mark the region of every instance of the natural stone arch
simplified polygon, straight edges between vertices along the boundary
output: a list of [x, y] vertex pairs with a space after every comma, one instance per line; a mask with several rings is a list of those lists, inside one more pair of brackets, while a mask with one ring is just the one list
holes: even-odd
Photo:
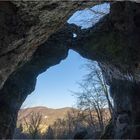
[[[29, 59], [20, 62], [14, 72], [9, 76], [0, 92], [0, 110], [1, 114], [0, 119], [0, 138], [9, 138], [12, 136], [15, 125], [17, 112], [28, 94], [30, 94], [34, 89], [37, 76], [51, 66], [59, 63], [62, 59], [66, 58], [68, 51], [70, 48], [76, 51], [86, 58], [98, 61], [103, 72], [105, 78], [107, 82], [110, 86], [111, 94], [114, 100], [115, 104], [115, 110], [116, 114], [112, 122], [111, 128], [105, 133], [104, 138], [139, 138], [139, 119], [140, 114], [139, 105], [139, 90], [140, 92], [139, 85], [139, 45], [140, 27], [138, 26], [140, 14], [140, 5], [135, 3], [125, 2], [117, 2], [111, 5], [111, 10], [110, 14], [106, 16], [98, 23], [92, 28], [87, 30], [82, 30], [74, 25], [66, 25], [56, 33], [50, 36], [48, 40], [42, 45], [37, 49], [33, 50]], [[77, 33], [77, 38], [73, 38], [73, 32]], [[127, 100], [124, 103], [123, 100]], [[33, 51], [35, 53], [32, 55]]]
[[50, 35], [54, 33], [62, 27], [67, 20], [76, 10], [85, 8], [85, 7], [89, 6], [93, 6], [99, 3], [95, 1], [76, 1], [70, 0], [61, 2], [61, 1], [26, 1], [16, 1], [12, 0], [14, 1], [0, 1], [0, 13], [1, 11], [0, 18], [1, 18], [0, 25], [1, 36], [0, 40], [0, 69], [1, 67], [0, 76], [0, 87], [1, 89], [4, 83], [7, 79], [10, 74], [15, 71], [18, 66], [19, 63], [28, 61], [39, 46], [43, 44], [47, 40]]

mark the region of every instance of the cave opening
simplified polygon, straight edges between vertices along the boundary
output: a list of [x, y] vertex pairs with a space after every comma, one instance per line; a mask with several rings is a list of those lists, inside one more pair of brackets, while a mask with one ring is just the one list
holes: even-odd
[[[113, 116], [101, 138], [127, 138], [139, 138], [140, 125], [140, 111], [139, 107], [140, 103], [140, 97], [139, 93], [140, 89], [140, 70], [139, 66], [140, 56], [139, 41], [140, 33], [139, 22], [140, 10], [138, 0], [134, 2], [130, 1], [116, 1], [110, 2], [110, 5], [106, 3], [101, 4], [100, 6], [107, 5], [107, 10], [102, 10], [96, 11], [96, 6], [92, 8], [88, 8], [83, 11], [77, 11], [67, 22], [67, 17], [74, 13], [76, 9], [89, 6], [93, 2], [73, 1], [68, 4], [65, 2], [57, 2], [50, 1], [38, 3], [39, 2], [30, 2], [32, 3], [11, 1], [2, 3], [1, 18], [2, 16], [1, 27], [1, 42], [0, 85], [0, 136], [3, 139], [12, 138], [17, 119], [17, 114], [26, 97], [34, 91], [37, 77], [51, 67], [58, 64], [67, 57], [69, 49], [75, 50], [78, 53], [85, 58], [97, 61], [102, 71], [104, 77], [97, 72], [91, 73], [93, 77], [96, 75], [101, 83], [106, 81], [110, 88], [110, 92], [114, 102], [113, 113], [109, 110]], [[98, 93], [102, 88], [107, 94], [108, 89], [106, 85], [101, 84], [101, 89], [99, 85], [95, 85], [96, 80], [88, 77], [88, 83], [83, 82], [80, 86], [82, 87], [82, 93], [80, 90], [80, 96], [77, 94], [80, 112], [80, 121], [83, 111], [89, 112], [87, 122], [92, 128], [86, 126], [86, 130], [81, 123], [76, 123], [74, 129], [78, 133], [71, 133], [71, 125], [73, 129], [73, 123], [78, 121], [72, 121], [70, 113], [66, 115], [69, 121], [64, 120], [60, 120], [52, 126], [49, 127], [47, 134], [44, 138], [54, 138], [54, 130], [63, 130], [56, 134], [57, 138], [75, 138], [92, 138], [93, 135], [98, 137], [104, 129], [104, 120], [101, 114], [106, 109], [103, 106], [102, 109], [98, 110], [99, 105], [103, 105], [104, 98]], [[38, 125], [41, 119], [39, 114], [34, 114], [32, 111], [32, 121], [38, 123], [33, 134], [32, 127], [28, 122], [27, 117], [25, 117], [25, 124], [33, 137], [29, 138], [38, 138], [39, 132]], [[99, 122], [95, 124], [96, 121], [89, 121], [88, 118], [92, 119], [92, 110], [91, 105], [93, 105], [95, 111], [97, 108], [97, 117], [99, 118]], [[23, 131], [23, 127], [20, 124], [18, 131]], [[95, 97], [90, 93], [97, 93]], [[45, 115], [44, 119], [48, 119], [48, 115]], [[99, 102], [94, 99], [100, 99]], [[63, 131], [66, 125], [66, 131]], [[99, 4], [95, 2], [93, 5]], [[85, 15], [83, 19], [81, 15]], [[100, 15], [97, 17], [92, 15]], [[88, 86], [92, 84], [92, 88]], [[35, 120], [37, 116], [39, 120]], [[92, 133], [88, 133], [91, 129]], [[108, 102], [109, 106], [112, 103]], [[10, 10], [6, 11], [8, 7]], [[84, 105], [88, 106], [86, 109]], [[29, 134], [23, 136], [24, 138]], [[95, 133], [92, 132], [96, 129]]]
[[[71, 111], [68, 109], [72, 109], [73, 105], [75, 102], [75, 97], [71, 96], [73, 93], [69, 92], [69, 94], [67, 90], [78, 91], [78, 83], [76, 86], [76, 81], [78, 82], [83, 78], [81, 77], [87, 73], [87, 71], [82, 69], [82, 64], [86, 62], [87, 60], [75, 52], [71, 50], [69, 50], [68, 56], [65, 61], [61, 61], [59, 65], [52, 67], [53, 63], [56, 59], [51, 49], [45, 49], [49, 52], [53, 54], [49, 61], [45, 64], [41, 64], [44, 67], [43, 65], [51, 65], [49, 69], [39, 68], [43, 70], [41, 70], [37, 70], [37, 76], [39, 71], [39, 74], [43, 72], [43, 74], [39, 75], [37, 79], [37, 83], [34, 91], [34, 86], [29, 91], [30, 93], [23, 104], [19, 112], [17, 124], [18, 129], [16, 129], [14, 138], [19, 138], [22, 133], [18, 133], [19, 131], [24, 132], [22, 137], [33, 138], [33, 137], [27, 135], [25, 130], [29, 130], [31, 126], [29, 120], [34, 120], [36, 115], [38, 118], [41, 112], [41, 118], [42, 116], [42, 112], [46, 112], [44, 110], [55, 109], [53, 116], [57, 119], [60, 117], [56, 116], [62, 114], [69, 115], [64, 111]], [[74, 24], [78, 26], [82, 29], [86, 29], [91, 27], [95, 25], [102, 17], [109, 13], [110, 7], [109, 3], [105, 3], [100, 5], [95, 6], [90, 9], [81, 10], [76, 12], [67, 22], [70, 24]], [[105, 116], [100, 114], [101, 115], [100, 120], [96, 125], [92, 124], [92, 127], [86, 126], [76, 126], [75, 130], [65, 136], [62, 134], [54, 138], [73, 138], [76, 133], [81, 132], [86, 132], [87, 137], [91, 137], [92, 131], [95, 130], [94, 135], [98, 136], [92, 136], [94, 138], [99, 138], [99, 131], [103, 131], [106, 125], [110, 118], [110, 116], [108, 108], [108, 104], [104, 103], [105, 97], [102, 97], [102, 95], [98, 95], [99, 97], [95, 96], [99, 101], [98, 107], [100, 106], [99, 112], [104, 112]], [[31, 69], [35, 68], [34, 65], [38, 65], [42, 59], [49, 57], [50, 56], [45, 56], [41, 49], [39, 49], [40, 53], [34, 55], [35, 60], [31, 61]], [[96, 107], [90, 104], [88, 108], [91, 115], [94, 111]], [[42, 119], [49, 120], [50, 116], [45, 114]], [[65, 110], [59, 114], [54, 114], [60, 109]], [[73, 38], [77, 39], [77, 34], [73, 31]], [[56, 69], [56, 72], [51, 73], [51, 69]], [[85, 109], [86, 108], [81, 108], [80, 113]], [[48, 132], [49, 131], [48, 127], [49, 121], [46, 128]], [[28, 63], [26, 68], [29, 69]], [[24, 124], [22, 124], [22, 120], [24, 120]], [[81, 121], [78, 125], [82, 125]], [[86, 130], [88, 128], [88, 134], [87, 134]], [[41, 56], [43, 58], [37, 58]], [[34, 61], [38, 61], [38, 64]], [[48, 42], [47, 46], [50, 44]], [[65, 68], [67, 70], [62, 70]], [[31, 84], [36, 85], [31, 82]], [[46, 133], [50, 135], [49, 132]], [[40, 55], [43, 53], [43, 56]], [[46, 136], [44, 137], [51, 138]], [[31, 70], [27, 70], [27, 72], [29, 71]], [[28, 81], [30, 81], [30, 77], [29, 79]], [[34, 82], [35, 80], [31, 80]], [[25, 128], [23, 127], [27, 127], [26, 129]], [[35, 137], [39, 138], [38, 136]], [[34, 78], [34, 73], [33, 76]], [[105, 85], [106, 87], [106, 82]], [[97, 89], [98, 85], [96, 88]], [[95, 93], [95, 88], [94, 91]]]
[[[92, 83], [89, 79], [86, 83], [89, 88], [87, 88], [88, 92], [83, 90], [83, 87], [79, 87], [81, 86], [80, 82], [85, 80], [85, 75], [86, 77], [90, 70], [91, 75], [95, 67], [100, 71], [101, 70], [96, 62], [87, 60], [81, 56], [76, 52], [72, 50], [69, 50], [67, 58], [62, 61], [58, 64], [48, 69], [44, 72], [38, 76], [35, 88], [35, 90], [29, 95], [27, 97], [18, 113], [17, 126], [15, 130], [14, 138], [34, 138], [31, 133], [34, 133], [36, 139], [41, 137], [50, 139], [51, 137], [58, 138], [73, 138], [80, 132], [84, 133], [87, 138], [91, 137], [98, 138], [101, 134], [100, 130], [103, 124], [98, 123], [93, 119], [86, 118], [80, 119], [81, 116], [85, 114], [91, 113], [93, 118], [97, 116], [95, 109], [96, 108], [93, 104], [85, 105], [80, 107], [80, 103], [82, 100], [79, 102], [78, 98], [84, 96], [86, 94], [90, 96], [95, 96], [91, 99], [87, 96], [89, 100], [94, 101], [95, 97], [96, 98], [95, 104], [97, 101], [100, 108], [101, 109], [97, 110], [102, 112], [103, 122], [105, 126], [110, 119], [110, 114], [108, 108], [108, 104], [105, 102], [106, 98], [104, 95], [104, 91], [101, 92], [100, 85], [96, 84], [99, 78], [95, 77], [92, 77]], [[35, 132], [30, 132], [31, 127], [35, 127], [33, 122], [39, 121], [39, 116], [41, 120], [39, 125], [39, 129], [37, 128], [40, 133]], [[72, 124], [70, 133], [67, 129], [68, 125], [62, 123], [70, 123]], [[55, 129], [61, 127], [61, 125], [66, 128], [64, 133], [62, 127], [59, 131]], [[73, 95], [79, 93], [82, 95], [77, 98]], [[96, 90], [91, 89], [93, 83], [96, 87]], [[56, 133], [51, 135], [50, 128]], [[75, 119], [77, 124], [76, 124], [69, 119]], [[86, 122], [91, 121], [90, 123], [94, 123], [91, 126]], [[92, 66], [87, 67], [88, 63]], [[88, 93], [90, 87], [91, 93]], [[98, 88], [98, 94], [96, 91]], [[82, 92], [86, 92], [83, 95]], [[97, 81], [94, 83], [93, 80]], [[108, 88], [106, 84], [104, 85]]]
[[[95, 6], [91, 8], [89, 8], [82, 10], [76, 11], [67, 21], [68, 24], [74, 24], [78, 26], [82, 29], [87, 29], [93, 26], [103, 17], [110, 12], [110, 4], [108, 3], [104, 3]], [[48, 70], [42, 74], [38, 76], [37, 84], [35, 90], [30, 94], [21, 107], [22, 108], [31, 106], [32, 107], [34, 103], [31, 103], [33, 98], [36, 97], [37, 100], [38, 99], [40, 92], [39, 90], [38, 92], [39, 88], [45, 88], [45, 87], [41, 87], [42, 84], [38, 81], [42, 79], [42, 82], [45, 75], [46, 77], [48, 72], [52, 69], [54, 68], [52, 67], [48, 69], [50, 69], [50, 70]], [[74, 59], [75, 58], [80, 60], [79, 63], [77, 60], [77, 67], [79, 66], [80, 68], [81, 63], [82, 63], [88, 60], [87, 59], [81, 56], [74, 51], [72, 50], [70, 50], [68, 56], [68, 58], [64, 61], [70, 61], [68, 59]], [[78, 74], [74, 76], [79, 78], [83, 76], [80, 75], [83, 75], [86, 73], [86, 70], [82, 70], [81, 68], [78, 70], [82, 72], [78, 73], [76, 73]], [[77, 36], [77, 35], [74, 31], [73, 33], [73, 38], [76, 38]], [[50, 86], [53, 90], [53, 85], [51, 85]], [[62, 63], [57, 66], [64, 65]], [[67, 66], [68, 68], [72, 68], [71, 66]], [[41, 103], [40, 101], [40, 105], [44, 105]], [[67, 73], [68, 75], [66, 76], [71, 76]], [[45, 100], [43, 97], [42, 100]], [[33, 102], [38, 102], [36, 99], [36, 101]], [[65, 76], [61, 76], [61, 78], [63, 77]], [[54, 87], [56, 86], [58, 85], [54, 85]], [[74, 62], [76, 60], [73, 60], [73, 61]], [[39, 84], [40, 87], [38, 87]], [[78, 77], [79, 74], [80, 76]], [[47, 84], [46, 86], [47, 89]], [[71, 57], [75, 57], [73, 58]], [[71, 63], [70, 65], [72, 65]], [[70, 71], [69, 69], [68, 71]], [[49, 78], [48, 80], [50, 80]], [[78, 79], [77, 81], [79, 81]], [[76, 57], [77, 55], [77, 58]], [[77, 72], [77, 69], [76, 70]], [[82, 73], [84, 74], [81, 74]]]

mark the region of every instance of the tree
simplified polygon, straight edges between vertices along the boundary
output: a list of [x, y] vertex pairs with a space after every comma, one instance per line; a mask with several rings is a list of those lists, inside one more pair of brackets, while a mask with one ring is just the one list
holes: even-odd
[[54, 139], [54, 131], [52, 127], [50, 125], [47, 130], [46, 139]]
[[93, 85], [96, 91], [97, 91], [101, 94], [104, 94], [106, 98], [109, 109], [111, 116], [113, 113], [113, 108], [112, 101], [109, 95], [109, 91], [108, 87], [104, 78], [101, 70], [97, 63], [96, 63], [92, 61], [88, 61], [90, 62], [86, 64], [86, 66], [89, 71], [89, 73], [87, 75], [85, 80], [89, 86], [92, 86]]
[[[95, 127], [96, 125], [96, 130], [98, 130], [103, 131], [107, 121], [106, 113], [105, 111], [107, 107], [109, 108], [110, 116], [111, 116], [113, 112], [113, 108], [111, 100], [109, 96], [109, 91], [104, 79], [101, 71], [97, 63], [91, 61], [87, 64], [86, 65], [86, 69], [88, 70], [88, 74], [86, 75], [84, 80], [80, 83], [79, 83], [81, 91], [76, 93], [78, 108], [82, 109], [87, 111], [89, 115], [88, 120], [90, 124]], [[98, 121], [99, 126], [98, 128], [97, 125], [98, 127], [97, 123]]]
[[72, 110], [67, 112], [67, 113], [63, 119], [57, 119], [54, 123], [53, 125], [49, 126], [47, 131], [46, 138], [49, 139], [53, 138], [56, 139], [73, 139], [75, 135], [76, 134], [86, 129], [85, 121], [84, 117], [85, 119], [85, 114], [81, 111], [76, 109], [72, 109]]
[[24, 118], [25, 126], [32, 139], [35, 139], [39, 137], [40, 131], [40, 126], [42, 122], [42, 114], [38, 112], [39, 113], [36, 113], [32, 112], [28, 121], [26, 118]]

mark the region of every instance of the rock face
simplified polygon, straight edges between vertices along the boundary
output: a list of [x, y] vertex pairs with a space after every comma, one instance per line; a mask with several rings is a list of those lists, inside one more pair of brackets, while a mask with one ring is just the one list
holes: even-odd
[[[17, 112], [27, 96], [29, 94], [33, 91], [36, 83], [36, 79], [39, 74], [45, 71], [50, 67], [60, 62], [61, 60], [66, 58], [69, 49], [72, 49], [78, 52], [84, 57], [94, 60], [98, 62], [103, 72], [103, 74], [110, 88], [110, 93], [114, 101], [114, 106], [115, 112], [109, 127], [104, 134], [102, 138], [140, 138], [139, 134], [140, 132], [140, 99], [139, 95], [140, 89], [140, 45], [140, 4], [132, 2], [117, 2], [111, 3], [111, 10], [109, 14], [105, 16], [102, 20], [89, 30], [83, 30], [73, 25], [64, 24], [69, 16], [77, 9], [92, 5], [93, 6], [96, 2], [74, 1], [68, 1], [64, 2], [54, 1], [29, 2], [25, 1], [13, 1], [9, 2], [0, 2], [0, 19], [1, 17], [0, 26], [1, 35], [0, 46], [0, 138], [12, 138], [17, 116]], [[77, 38], [73, 38], [73, 32], [77, 33]]]
[[44, 43], [51, 34], [55, 32], [65, 23], [67, 19], [75, 10], [86, 7], [86, 6], [93, 5], [98, 2], [87, 2], [79, 1], [81, 2], [76, 1], [72, 2], [72, 0], [63, 2], [53, 0], [49, 1], [35, 1], [31, 2], [23, 1], [0, 1], [0, 31], [1, 35], [0, 40], [0, 74], [0, 88], [2, 87], [4, 83], [7, 79], [10, 74], [15, 71], [20, 64], [28, 61], [33, 54], [40, 45]]
[[129, 2], [117, 2], [112, 4], [111, 5], [111, 9], [110, 14], [105, 17], [89, 31], [86, 31], [87, 36], [81, 35], [81, 37], [77, 38], [73, 47], [73, 49], [80, 53], [84, 57], [94, 60], [98, 61], [101, 68], [106, 81], [110, 87], [110, 93], [114, 101], [114, 107], [115, 113], [109, 128], [105, 133], [102, 138], [119, 138], [117, 139], [126, 138], [140, 138], [140, 108], [139, 110], [140, 102], [139, 96], [140, 88], [140, 56], [139, 58], [140, 50], [140, 17], [140, 4], [133, 3]]

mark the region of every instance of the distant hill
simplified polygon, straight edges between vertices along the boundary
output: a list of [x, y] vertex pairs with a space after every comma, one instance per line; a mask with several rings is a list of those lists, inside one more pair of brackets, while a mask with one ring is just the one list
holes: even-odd
[[[41, 114], [42, 118], [42, 122], [40, 128], [41, 132], [46, 132], [46, 130], [50, 124], [51, 125], [55, 123], [54, 122], [58, 119], [64, 119], [67, 113], [68, 112], [72, 111], [74, 109], [75, 111], [79, 111], [73, 108], [69, 107], [68, 107], [57, 109], [55, 109], [39, 106], [38, 107], [34, 107], [30, 108], [22, 109], [19, 111], [18, 116], [17, 126], [19, 126], [21, 123], [25, 132], [27, 129], [26, 130], [25, 120], [26, 118], [26, 122], [30, 123], [30, 119], [32, 115], [32, 113], [36, 113], [37, 115], [37, 113]], [[109, 110], [107, 109], [103, 109], [107, 120], [109, 120], [110, 116], [109, 114]], [[92, 113], [95, 114], [94, 110]], [[97, 117], [96, 114], [95, 116]]]
[[17, 124], [21, 124], [22, 122], [22, 125], [25, 121], [25, 118], [28, 122], [30, 120], [31, 114], [32, 113], [40, 113], [42, 116], [42, 120], [43, 124], [42, 128], [45, 132], [45, 130], [49, 125], [53, 124], [56, 120], [60, 118], [61, 119], [63, 119], [67, 113], [67, 112], [72, 110], [72, 108], [68, 107], [58, 109], [54, 109], [40, 106], [39, 107], [35, 107], [23, 109], [20, 110], [18, 114], [18, 119]]

